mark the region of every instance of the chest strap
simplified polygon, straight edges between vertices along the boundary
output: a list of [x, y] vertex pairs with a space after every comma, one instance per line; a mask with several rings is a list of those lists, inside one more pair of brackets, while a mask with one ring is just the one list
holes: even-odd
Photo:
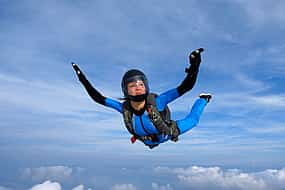
[[[157, 108], [155, 99], [157, 95], [153, 93], [150, 93], [147, 97], [146, 103], [146, 107], [148, 115], [151, 121], [156, 128], [158, 130], [159, 134], [168, 135], [172, 136], [171, 140], [176, 141], [178, 140], [179, 131], [177, 127], [177, 125], [175, 121], [170, 120], [170, 111], [168, 107], [166, 106], [164, 110], [160, 112], [159, 112]], [[129, 101], [125, 101], [124, 103], [123, 101], [123, 116], [125, 125], [127, 129], [133, 136], [131, 139], [132, 144], [133, 143], [138, 139], [142, 141], [142, 142], [146, 140], [150, 140], [154, 142], [158, 142], [158, 135], [156, 134], [152, 134], [145, 136], [140, 136], [136, 134], [133, 127], [133, 123], [132, 118], [134, 113], [133, 112]]]

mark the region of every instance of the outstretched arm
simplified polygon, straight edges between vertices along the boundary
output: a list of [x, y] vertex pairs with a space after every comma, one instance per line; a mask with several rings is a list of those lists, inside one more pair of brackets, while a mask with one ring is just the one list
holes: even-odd
[[185, 71], [187, 74], [186, 78], [182, 81], [182, 82], [177, 88], [177, 90], [179, 94], [179, 96], [181, 96], [185, 93], [193, 88], [196, 82], [199, 69], [199, 68], [201, 61], [201, 55], [199, 54], [205, 50], [202, 48], [200, 48], [192, 52], [191, 53], [189, 56], [190, 67], [185, 69]]
[[78, 66], [74, 63], [72, 63], [73, 68], [75, 71], [79, 79], [79, 80], [83, 85], [91, 98], [96, 102], [102, 105], [110, 107], [115, 109], [120, 112], [121, 112], [122, 108], [121, 107], [121, 103], [117, 101], [110, 99], [104, 96], [94, 88], [91, 84], [87, 79], [83, 73]]
[[79, 68], [75, 63], [72, 63], [72, 65], [74, 69], [75, 70], [80, 82], [82, 83], [85, 88], [92, 99], [96, 102], [100, 104], [105, 105], [105, 103], [106, 97], [105, 97], [98, 92], [90, 83], [82, 72]]
[[159, 109], [163, 110], [167, 104], [186, 93], [186, 92], [190, 90], [194, 87], [197, 77], [201, 60], [201, 56], [200, 54], [205, 50], [202, 48], [200, 48], [190, 53], [189, 58], [190, 67], [185, 69], [185, 71], [187, 74], [187, 76], [186, 77], [178, 87], [167, 91], [163, 93], [159, 96], [157, 97], [156, 102]]

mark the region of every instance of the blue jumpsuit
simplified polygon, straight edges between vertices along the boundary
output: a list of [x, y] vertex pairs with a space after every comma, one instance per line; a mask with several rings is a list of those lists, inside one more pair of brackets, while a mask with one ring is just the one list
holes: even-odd
[[[143, 143], [149, 146], [157, 145], [161, 143], [165, 142], [171, 139], [171, 136], [159, 134], [158, 130], [154, 126], [149, 118], [147, 111], [146, 111], [141, 115], [133, 115], [133, 126], [135, 133], [140, 136], [146, 136], [150, 134], [158, 134], [158, 141], [155, 142], [150, 140], [144, 140]], [[176, 121], [180, 132], [180, 135], [188, 131], [198, 124], [201, 115], [205, 106], [206, 106], [207, 102], [204, 98], [197, 99], [192, 107], [191, 111], [184, 119]], [[156, 97], [156, 104], [159, 111], [163, 111], [167, 104], [179, 97], [179, 94], [176, 88], [170, 90], [163, 93]], [[122, 103], [118, 101], [109, 98], [105, 98], [105, 105], [116, 110], [122, 114]]]
[[[166, 106], [171, 102], [181, 96], [188, 91], [192, 89], [196, 81], [197, 76], [198, 72], [198, 67], [191, 65], [187, 72], [188, 72], [187, 76], [178, 87], [167, 91], [161, 94], [156, 97], [156, 104], [158, 111], [163, 111]], [[149, 118], [147, 111], [145, 111], [141, 114], [136, 115], [134, 112], [132, 119], [134, 131], [136, 135], [141, 136], [146, 136], [156, 134], [158, 138], [158, 141], [144, 140], [143, 141], [144, 144], [150, 147], [153, 147], [159, 144], [167, 141], [171, 139], [171, 136], [167, 135], [160, 134], [153, 124]], [[84, 86], [91, 98], [96, 102], [103, 105], [114, 109], [121, 113], [123, 109], [123, 103], [109, 98], [104, 96], [95, 89], [87, 79], [77, 65], [73, 65], [76, 72], [80, 81]], [[207, 103], [205, 99], [199, 97], [194, 104], [190, 112], [184, 119], [176, 121], [177, 125], [179, 129], [180, 135], [188, 131], [198, 124], [201, 115]]]

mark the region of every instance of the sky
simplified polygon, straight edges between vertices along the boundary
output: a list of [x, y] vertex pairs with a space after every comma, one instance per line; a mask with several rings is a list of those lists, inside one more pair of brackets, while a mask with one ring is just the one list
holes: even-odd
[[[284, 83], [285, 77], [285, 13], [285, 2], [280, 0], [267, 1], [263, 0], [216, 0], [212, 1], [184, 0], [177, 1], [165, 0], [149, 1], [127, 0], [45, 1], [28, 0], [22, 1], [0, 0], [0, 161], [0, 190], [94, 190], [98, 189], [115, 190], [204, 190], [210, 188], [214, 190], [282, 190], [285, 185], [285, 91]], [[112, 109], [96, 104], [87, 94], [75, 75], [70, 63], [76, 62], [89, 80], [102, 94], [110, 98], [117, 99], [123, 96], [120, 87], [121, 77], [127, 70], [135, 68], [144, 71], [148, 78], [151, 91], [159, 94], [178, 86], [186, 75], [184, 69], [189, 66], [188, 59], [189, 52], [200, 47], [204, 48], [198, 79], [193, 89], [182, 97], [169, 104], [173, 119], [181, 119], [186, 116], [200, 92], [208, 92], [214, 96], [205, 109], [198, 125], [187, 133], [182, 135], [177, 143], [169, 142], [162, 144], [157, 148], [150, 150], [140, 142], [130, 143], [130, 136], [124, 126], [122, 116]]]

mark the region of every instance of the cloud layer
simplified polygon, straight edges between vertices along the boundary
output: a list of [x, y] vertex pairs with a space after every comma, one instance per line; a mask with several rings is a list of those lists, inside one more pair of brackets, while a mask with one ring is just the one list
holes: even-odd
[[280, 190], [284, 188], [285, 184], [285, 168], [278, 170], [266, 170], [261, 172], [251, 173], [242, 172], [241, 170], [235, 169], [224, 170], [219, 167], [209, 167], [207, 168], [203, 167], [193, 166], [188, 168], [176, 168], [172, 169], [165, 167], [161, 167], [155, 168], [155, 172], [161, 174], [168, 174], [175, 175], [179, 183], [183, 186], [191, 189], [200, 190], [212, 189], [215, 190], [234, 190], [238, 189], [243, 190], [264, 190], [269, 189]]
[[[147, 173], [143, 174], [138, 170], [135, 174], [142, 176], [140, 183], [134, 182], [131, 176], [124, 181], [128, 181], [131, 183], [115, 183], [111, 176], [109, 176], [108, 185], [103, 187], [112, 190], [140, 190], [150, 186], [152, 190], [182, 190], [186, 189], [203, 190], [211, 189], [216, 190], [266, 190], [270, 189], [275, 190], [283, 190], [285, 185], [285, 168], [279, 169], [268, 169], [263, 171], [251, 172], [247, 172], [237, 169], [224, 169], [220, 167], [208, 167], [193, 166], [189, 167], [181, 168], [159, 167], [155, 167]], [[44, 182], [33, 186], [30, 190], [61, 190], [64, 183], [60, 184], [58, 181], [71, 175], [70, 168], [66, 167], [49, 167], [45, 168], [41, 168], [33, 169], [34, 173], [33, 175], [39, 177], [45, 176], [46, 179], [54, 178], [53, 183], [50, 179]], [[83, 189], [91, 190], [92, 187], [89, 183], [89, 188], [85, 188], [85, 185], [82, 184], [72, 187], [72, 190], [85, 190]], [[149, 178], [144, 178], [143, 175], [145, 175], [153, 176], [150, 184], [150, 181], [144, 181]], [[100, 187], [100, 181], [97, 179], [95, 186]], [[91, 175], [89, 179], [94, 179], [98, 177]], [[0, 187], [1, 190], [7, 190], [10, 188]], [[84, 175], [86, 183], [87, 181], [88, 175]], [[126, 167], [123, 171], [127, 171]]]

